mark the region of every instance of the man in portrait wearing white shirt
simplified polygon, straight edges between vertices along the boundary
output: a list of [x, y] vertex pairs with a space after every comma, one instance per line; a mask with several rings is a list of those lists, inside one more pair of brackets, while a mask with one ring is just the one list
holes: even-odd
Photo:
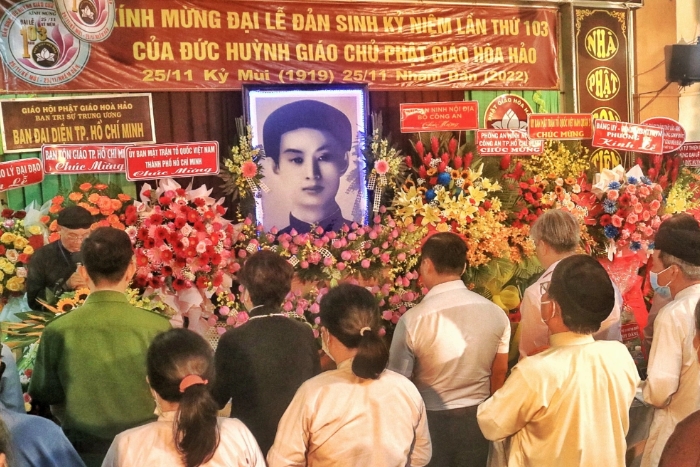
[[[578, 221], [571, 213], [558, 209], [552, 209], [540, 216], [530, 229], [530, 236], [535, 244], [537, 257], [545, 271], [536, 282], [526, 289], [520, 309], [521, 315], [521, 331], [519, 347], [520, 359], [535, 354], [549, 347], [549, 331], [546, 324], [541, 319], [540, 301], [542, 294], [542, 284], [551, 281], [552, 272], [558, 263], [563, 259], [575, 254], [580, 242], [580, 227]], [[593, 334], [595, 340], [614, 340], [621, 341], [621, 333], [620, 314], [622, 301], [618, 290], [615, 287], [615, 303], [610, 314], [602, 323], [599, 330]]]
[[652, 286], [657, 294], [671, 296], [673, 300], [659, 311], [655, 323], [648, 367], [648, 376], [643, 386], [644, 402], [656, 407], [642, 460], [642, 467], [657, 467], [663, 448], [678, 422], [700, 408], [700, 374], [693, 346], [693, 338], [695, 333], [694, 310], [700, 298], [700, 233], [696, 226], [675, 225], [664, 221], [656, 236], [650, 278]]
[[504, 386], [478, 408], [478, 422], [486, 438], [495, 441], [512, 436], [508, 461], [508, 467], [529, 466], [545, 467], [574, 466], [625, 466], [626, 437], [629, 426], [629, 409], [640, 380], [632, 357], [622, 343], [613, 341], [595, 341], [591, 334], [596, 332], [613, 307], [615, 293], [607, 272], [596, 260], [586, 255], [574, 255], [560, 261], [554, 269], [549, 283], [544, 282], [541, 300], [541, 319], [550, 331], [550, 348], [538, 354], [521, 360], [513, 369]]
[[433, 446], [433, 455], [428, 467], [486, 466], [488, 454], [488, 441], [483, 437], [476, 421], [476, 409], [489, 395], [502, 386], [506, 374], [510, 335], [510, 323], [505, 313], [491, 301], [467, 289], [461, 278], [466, 268], [466, 244], [458, 235], [451, 233], [439, 233], [429, 237], [422, 247], [419, 271], [422, 281], [429, 291], [420, 304], [405, 313], [398, 323], [392, 341], [388, 368], [412, 379], [422, 396], [427, 409], [429, 430]]

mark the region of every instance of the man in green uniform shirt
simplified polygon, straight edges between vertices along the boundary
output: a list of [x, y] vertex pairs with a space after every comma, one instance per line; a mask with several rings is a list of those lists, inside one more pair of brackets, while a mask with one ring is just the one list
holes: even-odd
[[88, 466], [100, 464], [114, 436], [124, 430], [152, 420], [155, 406], [146, 379], [146, 354], [149, 344], [157, 334], [170, 328], [168, 320], [158, 314], [131, 306], [124, 293], [135, 271], [131, 241], [126, 233], [113, 227], [97, 228], [84, 242], [81, 248], [84, 264], [78, 269], [92, 291], [84, 305], [66, 315], [59, 317], [47, 326], [43, 333], [29, 390], [30, 395], [38, 402], [53, 405], [52, 410], [60, 418], [64, 431]]

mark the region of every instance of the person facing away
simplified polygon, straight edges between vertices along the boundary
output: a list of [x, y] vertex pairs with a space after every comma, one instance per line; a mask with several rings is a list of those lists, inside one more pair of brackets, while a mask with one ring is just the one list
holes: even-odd
[[36, 310], [43, 310], [42, 306], [36, 299], [47, 301], [52, 294], [56, 298], [65, 292], [88, 286], [77, 270], [78, 264], [82, 262], [80, 255], [81, 246], [83, 241], [90, 233], [90, 227], [95, 220], [88, 210], [80, 206], [72, 206], [64, 209], [58, 213], [57, 222], [60, 239], [50, 243], [36, 250], [30, 259], [27, 278], [27, 300], [30, 307]]
[[659, 463], [662, 451], [677, 423], [700, 408], [700, 373], [693, 346], [694, 329], [694, 311], [700, 296], [700, 232], [695, 224], [674, 225], [667, 220], [662, 223], [655, 237], [655, 245], [650, 272], [650, 282], [656, 294], [669, 296], [673, 299], [659, 311], [655, 321], [646, 379], [642, 387], [644, 401], [655, 408], [641, 463], [642, 467], [656, 467]]
[[[661, 455], [659, 467], [696, 467], [700, 466], [700, 443], [697, 442], [700, 437], [700, 410], [694, 412], [677, 424], [672, 434], [666, 443]], [[695, 327], [695, 333], [693, 338], [694, 356], [700, 363], [700, 300], [695, 307], [694, 315]]]
[[[538, 280], [525, 290], [520, 310], [521, 314], [519, 350], [520, 359], [534, 354], [547, 348], [549, 343], [549, 331], [547, 325], [540, 319], [541, 313], [540, 304], [542, 293], [542, 284], [550, 282], [553, 270], [562, 259], [576, 254], [580, 241], [580, 227], [576, 218], [569, 212], [559, 209], [553, 209], [547, 211], [535, 221], [530, 231], [530, 236], [536, 247], [535, 252], [538, 259], [545, 270]], [[614, 340], [621, 341], [621, 309], [622, 301], [619, 291], [615, 287], [615, 303], [610, 314], [603, 322], [599, 330], [593, 334], [595, 340]]]
[[215, 355], [217, 379], [213, 386], [214, 398], [222, 409], [231, 399], [231, 416], [240, 419], [251, 431], [265, 455], [274, 441], [279, 420], [302, 383], [320, 372], [318, 348], [311, 329], [307, 324], [288, 318], [281, 313], [281, 306], [291, 287], [294, 269], [284, 258], [269, 250], [262, 250], [249, 257], [238, 274], [238, 279], [243, 287], [242, 299], [249, 311], [250, 320], [241, 326], [227, 331], [220, 339]]
[[[48, 419], [24, 413], [24, 408], [21, 413], [11, 409], [4, 404], [4, 392], [9, 388], [3, 384], [0, 388], [0, 423], [4, 423], [5, 429], [9, 431], [4, 434], [0, 428], [0, 440], [7, 436], [10, 440], [4, 440], [5, 448], [0, 447], [0, 453], [7, 453], [8, 449], [12, 451], [12, 458], [8, 462], [11, 467], [52, 467], [56, 466], [67, 467], [84, 467], [84, 464], [78, 454], [63, 433], [60, 427]], [[7, 356], [4, 352], [0, 358], [0, 375], [4, 379], [8, 372], [17, 372], [12, 355]], [[0, 466], [2, 466], [2, 456], [0, 456]]]
[[6, 345], [0, 343], [1, 349], [1, 354], [0, 358], [2, 370], [0, 374], [0, 408], [22, 414], [26, 413], [24, 400], [20, 378], [15, 359], [10, 348]]
[[595, 341], [591, 334], [597, 331], [614, 306], [615, 294], [610, 278], [602, 265], [588, 255], [573, 255], [561, 260], [554, 269], [549, 283], [544, 283], [540, 307], [542, 319], [550, 331], [550, 348], [536, 355], [520, 360], [501, 389], [478, 408], [478, 423], [486, 438], [495, 441], [512, 436], [508, 461], [508, 467], [531, 466], [535, 467], [562, 466], [625, 466], [626, 437], [629, 426], [629, 409], [640, 380], [634, 362], [625, 345], [616, 341]]
[[389, 368], [413, 380], [425, 401], [433, 447], [433, 456], [429, 466], [486, 466], [488, 454], [488, 442], [481, 433], [476, 422], [477, 407], [491, 394], [502, 385], [506, 375], [510, 333], [510, 323], [505, 313], [491, 301], [467, 289], [461, 278], [466, 268], [467, 245], [458, 235], [451, 233], [438, 233], [428, 238], [422, 248], [419, 271], [423, 283], [430, 290], [421, 303], [404, 314], [397, 324], [391, 345]]
[[82, 306], [53, 320], [44, 330], [38, 349], [34, 371], [30, 382], [29, 393], [37, 402], [52, 405], [52, 411], [62, 423], [63, 430], [88, 466], [100, 464], [114, 436], [123, 430], [152, 420], [154, 405], [146, 380], [146, 352], [149, 344], [158, 333], [170, 329], [169, 321], [163, 316], [130, 305], [125, 293], [135, 271], [131, 241], [124, 231], [109, 227], [95, 229], [81, 246], [84, 264], [79, 267], [79, 272], [90, 288], [91, 293]]
[[301, 100], [281, 106], [269, 115], [263, 126], [263, 145], [266, 155], [273, 160], [273, 171], [283, 177], [286, 187], [285, 193], [292, 205], [289, 215], [289, 225], [279, 233], [289, 233], [293, 229], [300, 233], [308, 233], [313, 225], [317, 225], [328, 231], [335, 231], [352, 222], [343, 218], [341, 209], [335, 199], [338, 191], [341, 177], [347, 170], [349, 165], [348, 153], [352, 147], [353, 132], [351, 123], [347, 116], [335, 107], [319, 101], [311, 100]]
[[211, 394], [209, 388], [215, 377], [212, 347], [200, 336], [188, 329], [173, 329], [156, 336], [148, 349], [147, 362], [148, 381], [156, 404], [157, 421], [122, 432], [116, 436], [101, 467], [140, 467], [144, 466], [221, 467], [229, 466], [250, 467], [265, 467], [264, 457], [251, 433], [242, 422], [236, 419], [217, 417], [218, 407]]
[[298, 466], [322, 467], [327, 466], [417, 467], [426, 465], [431, 457], [431, 445], [424, 403], [415, 386], [406, 378], [386, 368], [389, 352], [379, 332], [381, 327], [379, 310], [374, 296], [362, 286], [342, 284], [325, 294], [320, 302], [320, 317], [323, 350], [337, 363], [337, 369], [325, 372], [307, 381], [300, 387], [281, 420], [275, 441], [267, 457], [269, 467]]

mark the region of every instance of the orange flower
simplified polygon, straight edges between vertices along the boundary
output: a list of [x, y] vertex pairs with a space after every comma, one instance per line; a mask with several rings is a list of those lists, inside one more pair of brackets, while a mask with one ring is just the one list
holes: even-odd
[[115, 222], [117, 223], [112, 224], [112, 227], [122, 230], [125, 230], [125, 225], [120, 222]]
[[117, 195], [118, 199], [123, 202], [130, 201], [131, 199], [132, 198], [128, 195], [120, 193], [120, 194]]
[[100, 209], [101, 210], [106, 210], [111, 209], [112, 205], [111, 201], [112, 201], [109, 197], [105, 196], [100, 196], [96, 204]]
[[85, 192], [86, 191], [90, 190], [92, 188], [92, 184], [87, 182], [82, 184], [79, 187], [80, 190]]
[[91, 215], [96, 215], [100, 213], [100, 210], [98, 208], [94, 207], [87, 208]]
[[48, 224], [50, 221], [50, 217], [47, 215], [45, 215], [40, 218], [40, 222], [42, 222], [44, 224]]
[[60, 195], [58, 195], [53, 198], [52, 199], [52, 204], [57, 205], [59, 205], [63, 203], [64, 201], [64, 197]]
[[100, 183], [94, 186], [95, 189], [100, 190], [104, 190], [108, 188], [108, 186], [106, 184]]
[[88, 200], [89, 202], [94, 204], [97, 203], [98, 199], [99, 199], [100, 195], [96, 193], [93, 193], [89, 195]]
[[54, 214], [59, 212], [62, 208], [60, 205], [52, 204], [50, 208], [49, 209], [49, 213], [50, 213]]
[[74, 202], [78, 202], [79, 201], [83, 198], [83, 194], [77, 192], [73, 192], [69, 194], [69, 199]]
[[108, 216], [112, 214], [113, 212], [114, 211], [110, 208], [111, 209], [100, 209], [99, 212], [104, 216]]
[[111, 200], [111, 205], [112, 209], [116, 211], [122, 208], [122, 202], [118, 200], [114, 199]]
[[49, 242], [53, 242], [59, 239], [60, 238], [60, 234], [57, 232], [53, 232], [55, 233], [50, 234], [49, 238]]
[[57, 220], [53, 220], [48, 228], [53, 232], [57, 231], [58, 223], [57, 225]]
[[82, 207], [86, 209], [89, 209], [91, 207], [90, 204], [89, 204], [85, 202], [82, 202], [78, 203], [78, 206]]

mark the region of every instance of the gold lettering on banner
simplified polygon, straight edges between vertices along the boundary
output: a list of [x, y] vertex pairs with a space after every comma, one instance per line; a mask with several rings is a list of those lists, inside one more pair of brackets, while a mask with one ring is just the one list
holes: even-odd
[[592, 28], [585, 36], [585, 49], [592, 58], [603, 61], [613, 58], [619, 50], [619, 41], [615, 33], [611, 30], [601, 26]]
[[486, 19], [475, 19], [470, 16], [464, 20], [464, 22], [462, 18], [456, 18], [456, 28], [458, 34], [473, 35], [484, 35], [488, 34], [488, 25]]
[[599, 107], [591, 112], [593, 119], [597, 119], [613, 121], [621, 121], [621, 118], [618, 112], [613, 109], [609, 107]]
[[409, 17], [410, 25], [410, 29], [411, 33], [427, 33], [432, 35], [443, 34], [452, 34], [452, 18], [438, 18], [433, 15], [430, 15], [426, 17]]
[[290, 48], [288, 43], [262, 43], [258, 42], [244, 43], [226, 42], [226, 59], [229, 61], [248, 61], [252, 60], [261, 61], [290, 61]]
[[622, 163], [622, 160], [619, 153], [614, 150], [603, 148], [596, 149], [591, 155], [590, 160], [591, 164], [598, 168], [599, 173], [604, 169], [612, 169]]
[[336, 29], [340, 32], [379, 32], [378, 18], [376, 16], [362, 15], [337, 15], [335, 18], [337, 24]]
[[221, 12], [214, 10], [204, 10], [184, 7], [184, 9], [167, 9], [161, 10], [161, 24], [163, 28], [212, 28], [216, 29], [221, 28]]
[[149, 28], [153, 28], [155, 23], [154, 20], [154, 9], [137, 9], [125, 8], [124, 5], [120, 5], [116, 11], [114, 26], [119, 27]]
[[618, 93], [620, 89], [620, 79], [616, 72], [610, 68], [606, 67], [599, 67], [590, 71], [586, 79], [586, 86], [589, 94], [599, 100], [607, 101], [613, 99]]

